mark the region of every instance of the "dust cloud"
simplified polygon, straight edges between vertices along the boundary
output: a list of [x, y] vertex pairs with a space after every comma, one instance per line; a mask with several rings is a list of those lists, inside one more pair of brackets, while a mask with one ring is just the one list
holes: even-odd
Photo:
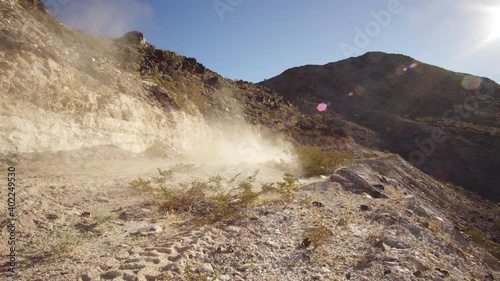
[[[259, 170], [258, 181], [263, 182], [274, 182], [282, 179], [284, 172], [277, 167], [281, 166], [294, 167], [296, 162], [290, 151], [292, 147], [291, 143], [278, 134], [262, 135], [265, 129], [251, 125], [235, 117], [231, 123], [224, 121], [208, 121], [202, 117], [197, 117], [179, 112], [174, 114], [176, 128], [172, 137], [166, 140], [170, 147], [175, 148], [180, 153], [174, 159], [181, 162], [205, 166], [205, 172], [230, 177], [240, 173], [244, 175], [250, 175], [254, 170]], [[235, 110], [237, 115], [239, 110]]]
[[137, 30], [140, 25], [151, 24], [154, 13], [153, 9], [149, 4], [135, 0], [114, 0], [106, 1], [92, 0], [84, 1], [70, 0], [60, 8], [65, 9], [64, 13], [61, 13], [62, 21], [73, 28], [85, 30], [93, 34], [114, 37], [118, 37], [131, 30]]

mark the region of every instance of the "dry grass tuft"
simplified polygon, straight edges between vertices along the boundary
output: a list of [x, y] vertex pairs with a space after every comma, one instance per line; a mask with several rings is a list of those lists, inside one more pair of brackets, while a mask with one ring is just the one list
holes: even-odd
[[262, 185], [260, 193], [255, 191], [254, 183], [259, 170], [254, 171], [252, 175], [242, 180], [238, 180], [239, 174], [226, 181], [221, 177], [217, 175], [212, 177], [205, 181], [200, 181], [196, 180], [190, 183], [186, 183], [176, 186], [172, 186], [171, 183], [174, 176], [174, 170], [164, 170], [158, 169], [159, 176], [154, 177], [146, 180], [141, 178], [131, 181], [130, 185], [134, 188], [141, 190], [150, 192], [155, 198], [155, 204], [160, 211], [178, 214], [189, 214], [193, 215], [195, 221], [205, 224], [230, 221], [243, 218], [248, 210], [259, 203], [272, 201], [277, 202], [291, 202], [295, 193], [299, 188], [297, 179], [288, 174], [286, 174], [281, 182], [266, 184]]
[[322, 175], [334, 172], [335, 170], [343, 165], [347, 165], [353, 162], [354, 156], [352, 153], [348, 153], [335, 151], [331, 150], [323, 150], [316, 146], [312, 146], [304, 145], [302, 146], [297, 146], [292, 150], [293, 154], [297, 157], [300, 164], [303, 172], [305, 176], [315, 176]]

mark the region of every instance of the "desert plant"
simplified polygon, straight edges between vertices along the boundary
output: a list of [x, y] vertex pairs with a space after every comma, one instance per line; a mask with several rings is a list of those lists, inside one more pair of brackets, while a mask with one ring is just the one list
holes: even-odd
[[500, 231], [500, 221], [498, 220], [494, 220], [494, 223], [493, 224], [496, 229]]
[[204, 224], [219, 222], [224, 222], [244, 217], [247, 210], [258, 202], [259, 197], [266, 193], [280, 194], [281, 201], [289, 201], [298, 189], [298, 180], [291, 175], [286, 174], [282, 182], [263, 184], [260, 192], [254, 191], [254, 183], [259, 170], [255, 170], [251, 175], [241, 180], [238, 180], [240, 173], [226, 181], [219, 175], [213, 176], [204, 181], [196, 180], [189, 183], [183, 183], [176, 186], [170, 185], [174, 175], [173, 169], [167, 170], [158, 169], [158, 176], [146, 180], [139, 178], [130, 182], [131, 186], [139, 189], [151, 191], [155, 198], [155, 203], [159, 210], [174, 213], [187, 213], [193, 215], [194, 219]]
[[282, 194], [283, 196], [283, 200], [286, 202], [290, 202], [293, 198], [294, 194], [298, 191], [299, 187], [298, 183], [298, 179], [294, 177], [290, 174], [285, 174], [283, 178], [283, 181], [276, 184], [278, 193]]
[[205, 281], [209, 280], [207, 276], [202, 275], [198, 276], [197, 277], [190, 266], [187, 266], [184, 268], [184, 272], [185, 280], [190, 281]]
[[74, 228], [67, 228], [63, 229], [50, 231], [44, 242], [40, 244], [44, 249], [40, 249], [44, 254], [46, 259], [51, 260], [65, 257], [70, 256], [77, 246], [81, 244], [86, 236], [77, 232]]
[[139, 177], [140, 178], [135, 179], [130, 182], [129, 183], [130, 186], [137, 189], [144, 189], [148, 190], [152, 189], [151, 182], [150, 180], [145, 180]]
[[301, 145], [303, 146], [296, 146], [293, 150], [293, 154], [297, 157], [305, 176], [315, 176], [322, 175], [328, 173], [334, 172], [334, 170], [343, 165], [346, 165], [352, 163], [354, 157], [352, 153], [348, 153], [335, 151], [331, 150], [323, 150], [316, 146]]
[[305, 236], [310, 240], [314, 250], [323, 245], [333, 236], [333, 232], [325, 226], [316, 226], [307, 229]]
[[159, 176], [153, 178], [152, 180], [156, 183], [160, 185], [164, 184], [168, 181], [172, 180], [173, 178], [174, 173], [173, 169], [165, 170], [163, 170], [159, 168], [157, 168], [159, 175]]
[[117, 219], [117, 216], [114, 214], [109, 214], [107, 215], [97, 215], [93, 217], [93, 219], [98, 225], [105, 224], [109, 222], [111, 222]]
[[480, 230], [473, 228], [474, 229], [469, 229], [464, 232], [470, 237], [470, 239], [473, 241], [488, 251], [488, 252], [499, 260], [500, 260], [500, 245], [497, 244], [493, 242], [487, 238], [485, 236]]
[[500, 128], [494, 128], [489, 131], [490, 136], [495, 137], [500, 137]]

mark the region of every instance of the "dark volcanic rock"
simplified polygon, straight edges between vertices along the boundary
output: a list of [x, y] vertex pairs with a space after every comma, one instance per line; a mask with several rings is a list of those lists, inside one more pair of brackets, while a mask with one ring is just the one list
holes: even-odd
[[140, 32], [136, 31], [126, 32], [121, 38], [118, 39], [128, 44], [141, 45], [142, 45], [146, 44], [146, 40], [144, 34]]
[[[500, 86], [489, 79], [450, 71], [418, 61], [408, 56], [371, 52], [361, 56], [323, 65], [309, 65], [292, 68], [275, 77], [259, 83], [279, 92], [285, 99], [297, 105], [305, 114], [322, 101], [332, 104], [328, 107], [326, 119], [338, 114], [347, 121], [338, 124], [359, 143], [379, 149], [387, 149], [400, 155], [411, 162], [422, 171], [444, 181], [451, 182], [477, 192], [487, 198], [500, 201], [500, 190], [498, 186], [500, 175], [497, 171], [500, 166], [500, 113]], [[475, 89], [467, 86], [470, 80], [480, 81], [480, 86]]]
[[388, 198], [388, 196], [376, 189], [364, 179], [356, 174], [352, 170], [346, 169], [341, 169], [334, 174], [330, 176], [330, 181], [338, 183], [342, 185], [344, 189], [352, 192], [360, 194], [362, 193], [366, 193], [375, 198]]

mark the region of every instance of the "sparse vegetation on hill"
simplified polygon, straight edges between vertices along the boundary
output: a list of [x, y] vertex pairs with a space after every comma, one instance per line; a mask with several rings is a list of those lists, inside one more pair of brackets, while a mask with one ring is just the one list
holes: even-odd
[[266, 197], [270, 194], [277, 194], [273, 201], [277, 202], [290, 203], [294, 195], [298, 190], [299, 186], [296, 178], [289, 174], [285, 174], [281, 182], [263, 184], [259, 187], [254, 185], [258, 171], [257, 170], [251, 175], [239, 181], [240, 173], [234, 176], [225, 182], [222, 177], [217, 175], [212, 177], [205, 181], [200, 181], [196, 180], [189, 183], [182, 183], [178, 185], [173, 185], [172, 181], [174, 177], [174, 169], [166, 170], [157, 169], [160, 175], [147, 180], [138, 178], [130, 182], [130, 186], [136, 189], [153, 194], [155, 198], [155, 204], [161, 211], [181, 214], [186, 213], [193, 215], [196, 222], [205, 224], [220, 223], [224, 223], [228, 221], [242, 219], [248, 209], [258, 203], [260, 197]]
[[500, 137], [500, 128], [494, 128], [490, 130], [489, 134], [493, 137]]
[[294, 147], [294, 148], [292, 153], [297, 156], [297, 158], [306, 177], [307, 176], [313, 176], [326, 175], [332, 172], [343, 165], [351, 164], [354, 158], [353, 154], [347, 152], [343, 152], [321, 149], [320, 147], [307, 145], [303, 145]]

